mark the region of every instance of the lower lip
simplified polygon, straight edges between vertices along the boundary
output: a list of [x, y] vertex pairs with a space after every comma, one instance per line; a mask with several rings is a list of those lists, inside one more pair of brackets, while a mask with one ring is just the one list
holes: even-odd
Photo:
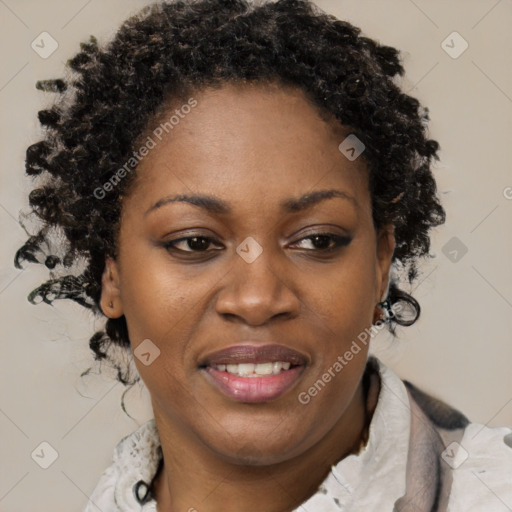
[[225, 395], [232, 399], [243, 402], [250, 402], [254, 403], [271, 401], [281, 396], [292, 387], [299, 378], [304, 368], [303, 366], [297, 366], [275, 375], [256, 377], [241, 377], [209, 367], [205, 369], [206, 374], [211, 382]]

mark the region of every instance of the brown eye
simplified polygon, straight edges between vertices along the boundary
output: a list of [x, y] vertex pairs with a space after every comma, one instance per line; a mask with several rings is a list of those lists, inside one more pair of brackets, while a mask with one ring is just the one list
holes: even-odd
[[344, 246], [347, 246], [351, 241], [351, 237], [337, 235], [333, 233], [316, 233], [318, 234], [311, 235], [302, 239], [297, 242], [298, 243], [308, 240], [313, 247], [312, 249], [305, 248], [307, 250], [311, 250], [320, 252], [325, 251], [332, 251]]
[[175, 250], [181, 252], [186, 252], [190, 253], [199, 252], [212, 252], [207, 249], [216, 241], [213, 238], [201, 236], [192, 236], [190, 237], [185, 237], [175, 240], [169, 241], [164, 244], [164, 247], [169, 250]]

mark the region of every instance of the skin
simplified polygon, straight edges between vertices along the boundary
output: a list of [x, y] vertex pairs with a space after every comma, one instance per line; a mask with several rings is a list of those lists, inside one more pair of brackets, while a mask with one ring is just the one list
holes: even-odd
[[[350, 162], [337, 148], [349, 132], [335, 119], [322, 115], [300, 90], [276, 85], [225, 85], [217, 89], [206, 89], [194, 96], [199, 103], [139, 165], [137, 179], [128, 196], [124, 198], [116, 259], [107, 259], [102, 285], [101, 308], [113, 319], [125, 314], [133, 350], [145, 339], [150, 339], [162, 352], [148, 367], [135, 358], [140, 375], [149, 390], [165, 462], [155, 481], [159, 511], [237, 512], [241, 510], [290, 511], [311, 496], [336, 462], [357, 451], [364, 427], [365, 411], [361, 381], [367, 357], [366, 346], [305, 406], [298, 401], [299, 392], [307, 391], [374, 320], [375, 306], [386, 291], [395, 243], [392, 225], [377, 232], [372, 221], [367, 169], [362, 157]], [[206, 355], [246, 340], [256, 344], [272, 341], [297, 350], [306, 356], [309, 364], [295, 385], [278, 399], [263, 403], [242, 403], [226, 397], [207, 381], [197, 362]], [[205, 194], [221, 198], [232, 206], [232, 213], [211, 213], [185, 202], [172, 202], [146, 213], [159, 199], [176, 194]], [[283, 214], [279, 203], [315, 191], [338, 189], [352, 196], [355, 202], [337, 197], [323, 200], [303, 211]], [[349, 244], [322, 256], [322, 246], [307, 236], [325, 232], [352, 237]], [[164, 248], [163, 242], [186, 236], [212, 237], [215, 241], [202, 252], [185, 241], [177, 245], [184, 253]], [[263, 247], [262, 255], [249, 264], [236, 253], [236, 248], [250, 235]]]

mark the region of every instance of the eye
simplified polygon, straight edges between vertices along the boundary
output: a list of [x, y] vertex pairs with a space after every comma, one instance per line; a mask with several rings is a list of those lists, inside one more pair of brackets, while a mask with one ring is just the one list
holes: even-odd
[[305, 241], [309, 241], [309, 245], [314, 247], [312, 249], [306, 248], [308, 250], [318, 252], [331, 252], [348, 245], [352, 239], [347, 236], [343, 236], [332, 233], [316, 233], [303, 238], [294, 244], [302, 243]]
[[[212, 253], [221, 250], [222, 246], [214, 239], [210, 237], [197, 235], [193, 236], [183, 237], [178, 239], [165, 242], [161, 245], [170, 252], [181, 253], [195, 254], [202, 253]], [[322, 232], [313, 234], [303, 238], [293, 244], [294, 246], [301, 244], [305, 250], [320, 253], [329, 253], [348, 245], [352, 239], [347, 236], [343, 236], [333, 233], [326, 233]], [[210, 249], [212, 245], [216, 245], [218, 249]], [[309, 244], [311, 248], [304, 247]]]
[[[208, 249], [211, 245], [215, 243], [214, 239], [210, 237], [200, 236], [190, 236], [188, 237], [184, 237], [176, 240], [172, 240], [164, 243], [163, 246], [168, 250], [173, 250], [179, 252], [189, 253], [208, 252], [214, 252]], [[177, 247], [181, 245], [181, 248]]]

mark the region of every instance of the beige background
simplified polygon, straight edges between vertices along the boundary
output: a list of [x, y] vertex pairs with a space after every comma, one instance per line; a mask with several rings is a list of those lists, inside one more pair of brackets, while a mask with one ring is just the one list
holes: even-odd
[[[473, 421], [493, 426], [512, 425], [511, 329], [512, 325], [512, 174], [509, 154], [512, 134], [512, 90], [511, 53], [512, 2], [505, 0], [384, 0], [318, 0], [318, 6], [361, 27], [367, 35], [402, 50], [407, 76], [403, 86], [431, 108], [431, 135], [442, 143], [441, 161], [435, 171], [448, 217], [447, 223], [436, 231], [431, 252], [437, 257], [426, 261], [414, 292], [424, 311], [417, 325], [400, 330], [398, 341], [384, 334], [375, 340], [374, 350], [399, 374], [463, 410]], [[16, 220], [29, 184], [22, 174], [25, 148], [40, 137], [36, 114], [52, 97], [34, 89], [35, 80], [60, 77], [65, 61], [78, 50], [78, 44], [92, 34], [105, 41], [121, 21], [147, 3], [141, 0], [73, 1], [0, 0], [0, 32], [2, 40], [2, 62], [0, 83], [2, 160], [0, 179], [0, 338], [1, 342], [0, 405], [0, 512], [81, 510], [104, 468], [109, 464], [114, 444], [151, 416], [147, 393], [141, 385], [127, 394], [127, 406], [135, 421], [127, 417], [119, 407], [123, 386], [105, 376], [78, 377], [93, 361], [86, 343], [93, 329], [93, 321], [82, 308], [69, 304], [31, 306], [25, 295], [47, 276], [43, 267], [29, 264], [23, 272], [13, 269], [12, 260], [15, 249], [26, 239]], [[29, 45], [42, 31], [50, 32], [60, 46], [52, 56], [43, 60]], [[51, 467], [43, 471], [31, 458], [31, 452], [46, 440], [60, 455]], [[458, 31], [470, 46], [458, 59], [452, 59], [440, 45], [451, 32]], [[446, 257], [442, 249], [453, 236], [469, 250], [456, 264]]]

